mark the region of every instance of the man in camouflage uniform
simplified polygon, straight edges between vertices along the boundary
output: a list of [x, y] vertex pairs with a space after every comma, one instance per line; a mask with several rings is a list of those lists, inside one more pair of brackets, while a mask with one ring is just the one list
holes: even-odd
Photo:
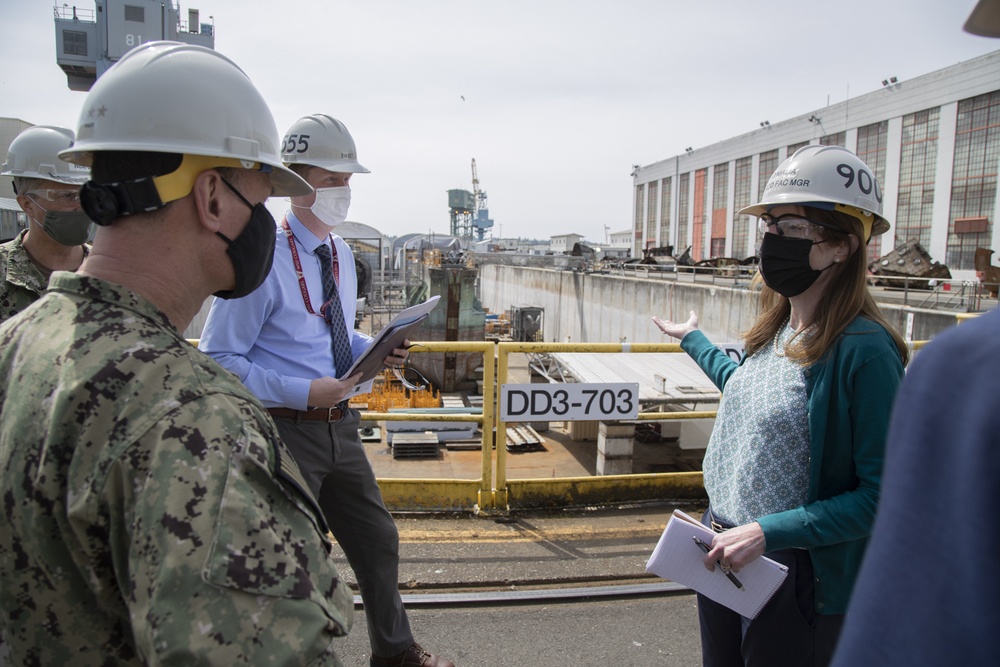
[[77, 270], [88, 252], [86, 241], [92, 228], [91, 222], [80, 209], [78, 190], [89, 174], [86, 168], [60, 160], [57, 153], [72, 146], [74, 135], [70, 129], [52, 126], [33, 126], [20, 133], [9, 146], [7, 160], [0, 169], [0, 175], [11, 176], [18, 203], [28, 219], [28, 228], [11, 241], [0, 245], [0, 322], [12, 317], [40, 297], [44, 290], [53, 270]]
[[[309, 186], [281, 165], [275, 124], [261, 96], [241, 70], [213, 50], [171, 42], [151, 42], [130, 52], [96, 82], [84, 103], [76, 145], [61, 156], [92, 165], [92, 179], [80, 192], [84, 208], [99, 225], [92, 252], [78, 273], [55, 272], [46, 295], [0, 327], [0, 615], [14, 665], [340, 665], [332, 644], [352, 625], [353, 595], [338, 579], [324, 520], [267, 412], [236, 378], [186, 342], [181, 333], [210, 293], [236, 297], [255, 288], [270, 267], [275, 225], [261, 202], [270, 194], [301, 195]], [[128, 123], [134, 117], [164, 122]]]

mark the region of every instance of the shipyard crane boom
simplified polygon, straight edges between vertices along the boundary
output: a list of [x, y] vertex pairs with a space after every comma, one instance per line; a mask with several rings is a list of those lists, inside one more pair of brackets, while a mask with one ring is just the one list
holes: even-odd
[[471, 160], [472, 182], [475, 209], [474, 214], [479, 210], [480, 197], [479, 184], [475, 159], [474, 156]]

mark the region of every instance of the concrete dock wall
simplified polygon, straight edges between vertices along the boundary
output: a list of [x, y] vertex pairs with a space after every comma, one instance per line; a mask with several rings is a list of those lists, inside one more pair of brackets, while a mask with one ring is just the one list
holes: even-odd
[[[653, 315], [676, 320], [686, 320], [691, 309], [698, 314], [700, 328], [716, 343], [735, 342], [751, 324], [756, 314], [756, 294], [749, 291], [745, 284], [738, 286], [694, 282], [690, 274], [671, 279], [634, 277], [493, 264], [485, 264], [480, 267], [478, 290], [482, 304], [492, 312], [504, 312], [514, 304], [544, 307], [544, 340], [548, 342], [663, 342], [663, 335], [650, 320]], [[882, 302], [883, 311], [890, 323], [901, 332], [905, 332], [909, 315], [913, 316], [912, 340], [927, 340], [956, 323], [954, 311], [924, 309]]]

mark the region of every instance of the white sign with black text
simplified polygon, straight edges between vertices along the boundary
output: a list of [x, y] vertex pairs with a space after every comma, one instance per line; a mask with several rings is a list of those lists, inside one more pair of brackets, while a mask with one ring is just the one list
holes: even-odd
[[524, 384], [502, 385], [500, 395], [500, 417], [502, 422], [557, 421], [598, 421], [636, 419], [639, 411], [639, 383], [554, 383], [550, 384]]

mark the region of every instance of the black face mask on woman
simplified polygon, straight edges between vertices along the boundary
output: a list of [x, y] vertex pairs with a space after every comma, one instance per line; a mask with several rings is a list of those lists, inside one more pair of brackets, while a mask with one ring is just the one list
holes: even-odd
[[766, 285], [783, 296], [790, 298], [801, 294], [814, 284], [824, 270], [830, 268], [833, 264], [820, 270], [812, 269], [809, 258], [812, 247], [826, 241], [814, 242], [808, 239], [793, 238], [770, 233], [765, 233], [760, 248], [760, 272]]
[[276, 239], [276, 225], [273, 217], [263, 203], [253, 205], [229, 183], [223, 179], [223, 181], [251, 210], [249, 222], [235, 240], [230, 239], [220, 232], [215, 233], [228, 243], [227, 253], [232, 263], [235, 274], [235, 286], [233, 290], [216, 292], [215, 296], [225, 299], [239, 298], [250, 294], [262, 284], [270, 271], [272, 265]]

